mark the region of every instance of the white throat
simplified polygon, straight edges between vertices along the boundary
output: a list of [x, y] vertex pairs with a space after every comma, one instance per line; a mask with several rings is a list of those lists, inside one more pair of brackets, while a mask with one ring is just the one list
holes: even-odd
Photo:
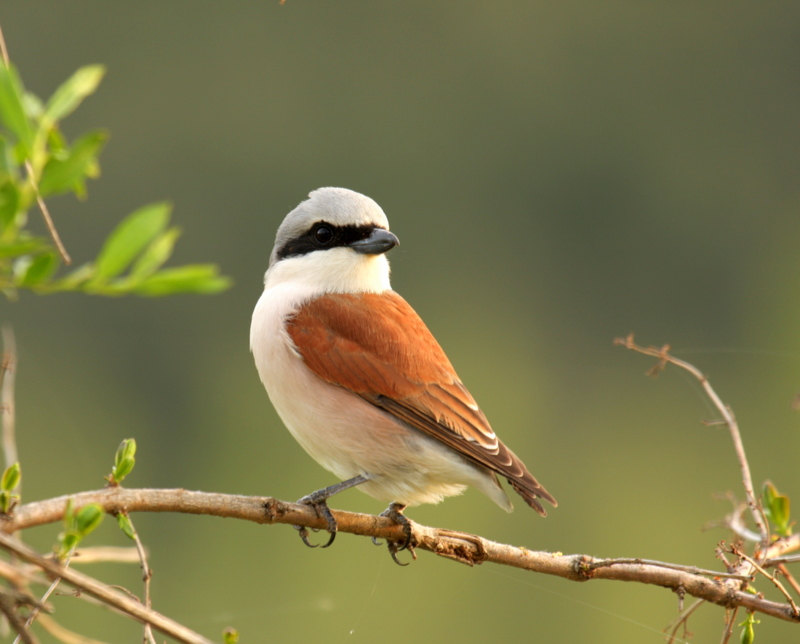
[[312, 252], [302, 256], [282, 259], [271, 266], [265, 276], [265, 291], [275, 287], [291, 285], [299, 290], [321, 295], [327, 293], [379, 293], [391, 289], [389, 264], [385, 255], [360, 255], [347, 247]]

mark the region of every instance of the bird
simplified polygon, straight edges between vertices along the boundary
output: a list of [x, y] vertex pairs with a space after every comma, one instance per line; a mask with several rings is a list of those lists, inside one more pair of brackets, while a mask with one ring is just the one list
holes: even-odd
[[[381, 207], [369, 197], [346, 188], [326, 187], [312, 191], [279, 225], [264, 280], [264, 288], [251, 317], [250, 346], [259, 376], [277, 413], [295, 439], [313, 459], [341, 481], [302, 497], [298, 502], [312, 506], [327, 525], [329, 547], [336, 536], [337, 522], [327, 505], [328, 498], [353, 486], [390, 506], [383, 514], [402, 526], [405, 538], [402, 544], [388, 542], [391, 554], [411, 546], [411, 524], [402, 512], [409, 506], [439, 502], [472, 486], [509, 513], [514, 508], [497, 477], [505, 478], [516, 493], [540, 515], [547, 516], [541, 500], [557, 506], [555, 498], [537, 481], [524, 464], [498, 437], [431, 332], [413, 308], [391, 288], [387, 252], [399, 244]], [[304, 542], [310, 546], [307, 529], [296, 526]]]

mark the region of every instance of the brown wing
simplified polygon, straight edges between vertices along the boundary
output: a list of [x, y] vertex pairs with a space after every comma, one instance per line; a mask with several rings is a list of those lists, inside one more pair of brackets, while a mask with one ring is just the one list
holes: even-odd
[[308, 302], [288, 322], [288, 331], [300, 355], [313, 372], [327, 382], [343, 387], [415, 428], [449, 446], [467, 459], [502, 475], [529, 505], [545, 516], [545, 511], [537, 497], [556, 505], [555, 499], [536, 481], [519, 458], [497, 439], [486, 418], [458, 377], [443, 351], [418, 315], [399, 295], [391, 291], [378, 294], [328, 294]]

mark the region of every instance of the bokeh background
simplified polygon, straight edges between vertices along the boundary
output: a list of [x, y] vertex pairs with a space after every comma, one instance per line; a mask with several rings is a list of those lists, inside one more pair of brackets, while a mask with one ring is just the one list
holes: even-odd
[[[0, 25], [27, 88], [46, 97], [80, 65], [100, 62], [109, 67], [101, 88], [64, 126], [70, 136], [101, 125], [112, 135], [85, 204], [66, 196], [50, 203], [63, 238], [77, 263], [90, 260], [118, 219], [144, 203], [169, 198], [183, 232], [174, 262], [217, 262], [236, 285], [221, 296], [112, 300], [64, 294], [0, 302], [0, 318], [15, 325], [20, 356], [17, 408], [25, 501], [101, 487], [120, 439], [135, 436], [140, 450], [130, 486], [188, 488], [294, 499], [335, 481], [293, 442], [272, 409], [248, 353], [248, 330], [276, 229], [285, 214], [317, 186], [346, 186], [380, 202], [403, 244], [391, 254], [394, 285], [426, 320], [498, 431], [561, 503], [544, 521], [521, 504], [508, 516], [476, 492], [410, 513], [414, 519], [536, 549], [607, 556], [645, 557], [715, 568], [714, 546], [729, 534], [701, 528], [730, 509], [712, 495], [742, 486], [727, 432], [700, 424], [716, 416], [694, 382], [672, 369], [654, 381], [643, 376], [652, 361], [612, 346], [612, 338], [635, 331], [641, 343], [668, 344], [702, 369], [739, 417], [754, 476], [799, 497], [800, 416], [790, 406], [800, 387], [800, 72], [800, 3], [519, 1], [428, 2], [304, 1], [126, 3], [41, 1], [0, 4]], [[660, 630], [677, 614], [677, 597], [662, 589], [608, 582], [578, 584], [491, 566], [469, 569], [425, 554], [405, 569], [363, 539], [342, 535], [330, 550], [306, 550], [291, 529], [188, 516], [138, 515], [135, 522], [152, 555], [154, 607], [214, 639], [234, 625], [245, 642], [574, 641], [661, 642]], [[141, 627], [67, 596], [55, 599], [58, 620], [109, 643], [140, 641]], [[719, 641], [724, 612], [705, 606], [690, 621], [697, 642]], [[136, 566], [108, 565], [88, 571], [139, 591]], [[798, 628], [764, 619], [757, 632], [764, 642], [794, 641]], [[350, 490], [334, 506], [379, 513], [380, 503]], [[25, 538], [47, 549], [59, 527], [32, 530]], [[126, 544], [108, 520], [92, 542]]]

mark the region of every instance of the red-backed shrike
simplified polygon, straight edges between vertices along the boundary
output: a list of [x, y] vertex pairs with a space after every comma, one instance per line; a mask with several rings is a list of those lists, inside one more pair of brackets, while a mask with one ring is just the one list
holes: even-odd
[[[513, 506], [498, 481], [498, 474], [539, 514], [546, 515], [539, 498], [556, 505], [555, 500], [534, 478], [520, 459], [498, 439], [478, 405], [460, 380], [443, 351], [417, 313], [391, 288], [386, 253], [399, 243], [378, 203], [363, 195], [343, 188], [320, 188], [287, 215], [278, 230], [265, 279], [265, 288], [253, 312], [250, 341], [259, 375], [279, 415], [299, 444], [320, 464], [343, 481], [299, 500], [312, 506], [327, 521], [332, 543], [337, 525], [325, 502], [331, 495], [355, 485], [377, 499], [392, 503], [384, 514], [402, 525], [410, 541], [410, 526], [401, 513], [406, 506], [439, 502], [445, 497], [461, 493], [468, 484], [475, 487], [508, 512]], [[308, 546], [306, 530], [300, 532]]]

